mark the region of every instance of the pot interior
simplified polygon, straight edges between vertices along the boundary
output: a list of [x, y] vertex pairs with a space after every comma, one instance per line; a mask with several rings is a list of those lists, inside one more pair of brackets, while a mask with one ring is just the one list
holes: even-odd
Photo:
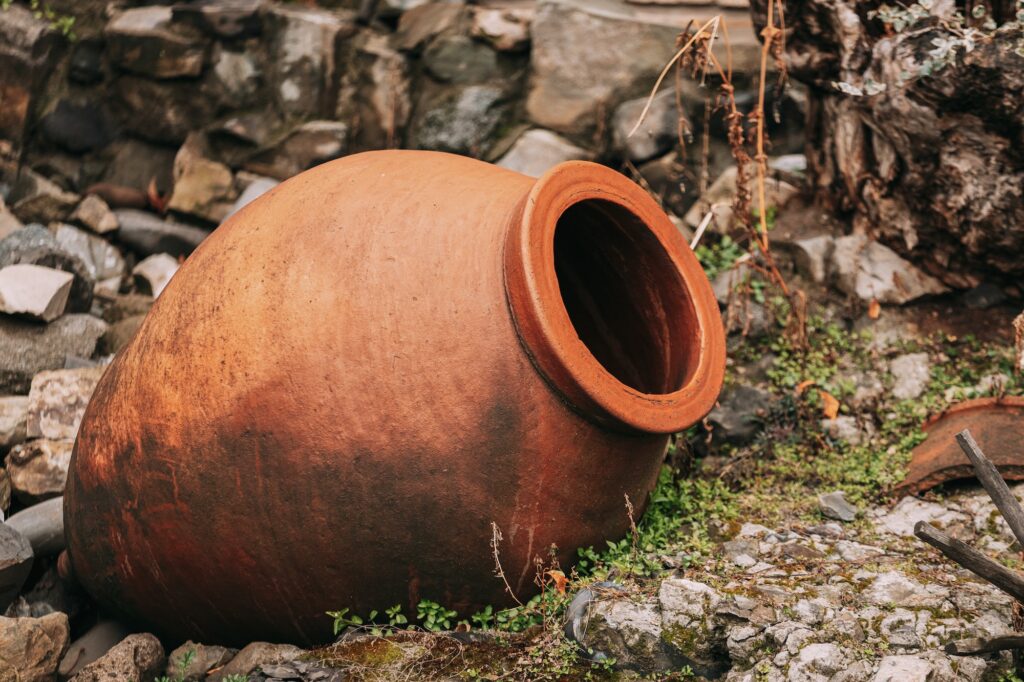
[[639, 218], [620, 205], [605, 200], [587, 199], [569, 206], [559, 217], [554, 234], [555, 268], [562, 301], [579, 338], [598, 362], [621, 383], [644, 394], [667, 394], [682, 388], [695, 365], [698, 348], [696, 312], [678, 267], [658, 239]]

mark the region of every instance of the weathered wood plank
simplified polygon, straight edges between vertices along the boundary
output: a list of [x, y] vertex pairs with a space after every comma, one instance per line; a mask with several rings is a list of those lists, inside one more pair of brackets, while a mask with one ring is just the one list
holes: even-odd
[[1008, 594], [1024, 605], [1024, 576], [1003, 566], [980, 552], [923, 521], [919, 521], [915, 526], [914, 532], [917, 537], [940, 550], [945, 556]]
[[967, 428], [956, 435], [956, 440], [961, 448], [970, 460], [980, 481], [999, 511], [1006, 521], [1021, 547], [1024, 547], [1024, 511], [991, 460], [987, 458]]

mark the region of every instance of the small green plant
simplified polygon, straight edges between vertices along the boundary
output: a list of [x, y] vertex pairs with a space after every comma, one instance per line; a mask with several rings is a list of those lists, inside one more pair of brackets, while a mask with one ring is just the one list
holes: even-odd
[[[53, 10], [49, 5], [45, 4], [40, 0], [30, 0], [29, 7], [36, 18], [48, 21], [51, 27], [59, 32], [71, 41], [76, 39], [73, 29], [76, 21], [74, 16], [61, 14]], [[0, 11], [8, 10], [12, 4], [12, 0], [0, 0]]]
[[697, 247], [695, 253], [709, 279], [713, 280], [722, 272], [732, 267], [738, 259], [747, 252], [726, 234], [716, 243], [711, 245], [701, 244]]
[[190, 649], [181, 655], [177, 662], [172, 662], [177, 670], [177, 675], [173, 678], [166, 676], [156, 678], [155, 682], [184, 682], [186, 670], [196, 658], [196, 652], [194, 649]]
[[428, 600], [421, 600], [417, 606], [417, 619], [421, 622], [422, 626], [425, 630], [433, 632], [452, 629], [453, 620], [458, 616], [457, 612], [447, 609], [440, 604], [436, 602]]
[[361, 627], [364, 623], [362, 618], [354, 613], [350, 615], [350, 609], [345, 608], [337, 611], [328, 611], [325, 613], [333, 619], [333, 634], [337, 635], [349, 627]]

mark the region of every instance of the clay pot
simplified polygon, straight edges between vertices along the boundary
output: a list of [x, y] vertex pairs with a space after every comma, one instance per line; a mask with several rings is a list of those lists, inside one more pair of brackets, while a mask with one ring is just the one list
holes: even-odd
[[670, 434], [692, 425], [713, 407], [724, 375], [724, 339], [718, 308], [706, 277], [679, 232], [644, 191], [611, 169], [581, 161], [561, 164], [538, 180], [477, 161], [439, 153], [389, 151], [354, 155], [302, 173], [250, 204], [214, 232], [177, 272], [130, 343], [101, 379], [80, 428], [66, 491], [67, 548], [75, 575], [98, 600], [171, 636], [226, 643], [262, 640], [311, 644], [332, 638], [327, 609], [349, 608], [356, 615], [401, 604], [408, 615], [422, 598], [439, 601], [467, 615], [484, 604], [506, 605], [511, 599], [494, 573], [493, 539], [498, 528], [501, 566], [520, 600], [535, 592], [533, 559], [554, 547], [564, 568], [573, 563], [577, 548], [620, 537], [628, 531], [624, 494], [640, 509], [654, 486]]

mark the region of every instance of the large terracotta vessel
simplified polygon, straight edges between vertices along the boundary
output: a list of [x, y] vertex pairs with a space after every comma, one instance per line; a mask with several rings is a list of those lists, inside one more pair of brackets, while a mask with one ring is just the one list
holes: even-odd
[[135, 338], [103, 376], [80, 427], [65, 496], [68, 552], [76, 578], [103, 604], [147, 622], [165, 635], [222, 642], [281, 641], [309, 644], [331, 639], [329, 609], [349, 608], [356, 615], [402, 603], [407, 615], [421, 599], [437, 600], [463, 612], [511, 600], [494, 572], [493, 522], [503, 536], [499, 549], [506, 576], [521, 600], [534, 591], [534, 558], [555, 545], [563, 566], [571, 564], [577, 548], [623, 536], [628, 527], [623, 495], [642, 507], [657, 478], [669, 435], [700, 420], [716, 401], [724, 372], [724, 338], [717, 305], [704, 273], [678, 231], [644, 191], [611, 169], [584, 162], [564, 163], [538, 180], [467, 158], [436, 153], [391, 151], [360, 154], [320, 166], [280, 185], [227, 221], [188, 259], [158, 300]]

